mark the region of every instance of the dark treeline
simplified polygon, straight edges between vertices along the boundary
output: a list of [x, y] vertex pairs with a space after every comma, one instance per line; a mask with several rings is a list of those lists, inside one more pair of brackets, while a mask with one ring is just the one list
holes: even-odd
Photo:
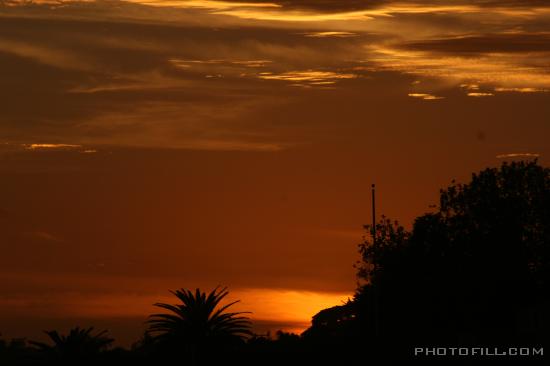
[[510, 347], [545, 348], [546, 353], [550, 352], [550, 170], [532, 161], [510, 163], [474, 174], [468, 184], [455, 183], [440, 192], [440, 202], [437, 209], [416, 219], [411, 230], [406, 230], [396, 222], [383, 218], [373, 228], [367, 224], [364, 242], [359, 245], [360, 260], [357, 264], [358, 286], [354, 297], [345, 304], [323, 310], [313, 317], [311, 327], [300, 335], [278, 332], [274, 338], [252, 334], [247, 313], [231, 312], [232, 303], [220, 306], [228, 290], [219, 288], [209, 293], [181, 289], [173, 293], [178, 301], [174, 304], [155, 304], [162, 312], [149, 316], [148, 331], [131, 349], [111, 348], [113, 340], [104, 332], [78, 328], [65, 335], [47, 331], [50, 343], [28, 342], [24, 340], [0, 341], [0, 365], [64, 364], [97, 365], [122, 363], [152, 365], [176, 362], [183, 365], [234, 364], [250, 365], [307, 364], [384, 364], [399, 361], [417, 364], [439, 361], [469, 364], [474, 361], [522, 364], [547, 360], [547, 355], [527, 357], [440, 357], [414, 356], [415, 347], [487, 347], [505, 349]]

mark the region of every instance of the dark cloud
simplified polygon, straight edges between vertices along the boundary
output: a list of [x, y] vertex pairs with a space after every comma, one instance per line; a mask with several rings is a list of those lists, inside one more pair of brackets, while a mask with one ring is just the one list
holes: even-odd
[[[447, 0], [439, 1], [437, 0], [244, 0], [239, 2], [244, 3], [273, 3], [281, 5], [285, 9], [293, 9], [312, 10], [326, 12], [336, 12], [362, 10], [376, 8], [398, 4], [421, 5], [437, 5], [441, 6], [452, 5], [473, 5], [483, 7], [497, 7], [501, 8], [512, 7], [520, 7], [524, 8], [535, 7], [548, 7], [550, 4], [545, 0]], [[237, 0], [222, 0], [229, 2], [237, 2]]]
[[511, 7], [520, 7], [524, 8], [537, 7], [546, 7], [550, 6], [547, 0], [470, 0], [465, 2], [467, 2], [481, 6], [492, 7], [504, 7], [502, 8]]
[[514, 34], [496, 34], [437, 39], [402, 43], [400, 47], [406, 49], [424, 51], [431, 51], [455, 54], [482, 53], [491, 53], [495, 52], [502, 53], [550, 52], [550, 34], [546, 33], [537, 33], [533, 34], [519, 33]]
[[[24, 14], [28, 16], [36, 16], [54, 8], [57, 15], [62, 15], [81, 18], [98, 17], [110, 19], [125, 18], [167, 20], [182, 20], [182, 16], [188, 24], [199, 24], [208, 25], [200, 15], [202, 12], [196, 3], [191, 6], [185, 6], [185, 0], [180, 5], [173, 3], [165, 6], [173, 6], [172, 14], [167, 14], [157, 7], [152, 7], [141, 4], [137, 1], [108, 0], [94, 1], [63, 0], [56, 4], [15, 0], [1, 0], [0, 4], [1, 12], [8, 14]], [[276, 4], [284, 11], [293, 11], [298, 10], [327, 13], [347, 12], [388, 7], [399, 5], [420, 7], [447, 6], [458, 6], [465, 5], [483, 8], [544, 8], [550, 6], [546, 0], [448, 0], [444, 1], [432, 0], [239, 0], [218, 0], [226, 3], [231, 7], [242, 8], [249, 4], [251, 8], [255, 5], [263, 5]], [[210, 16], [228, 24], [232, 23], [229, 19], [222, 17]], [[217, 5], [205, 3], [202, 7], [216, 9]], [[274, 9], [269, 6], [263, 9]]]
[[[275, 0], [271, 1], [267, 0], [246, 0], [237, 2], [252, 3], [256, 4], [260, 3], [274, 3], [280, 5], [285, 9], [294, 10], [298, 9], [305, 10], [313, 10], [326, 12], [349, 11], [366, 9], [375, 7], [392, 2], [393, 1], [381, 0], [302, 0]], [[238, 1], [227, 0], [227, 2], [236, 2]]]
[[222, 0], [229, 2], [254, 3], [254, 4], [263, 3], [275, 3], [289, 9], [312, 9], [326, 11], [344, 11], [365, 9], [400, 3], [398, 4], [439, 5], [451, 5], [470, 4], [491, 7], [507, 7], [511, 6], [518, 7], [548, 6], [548, 2], [544, 0], [450, 0], [444, 1], [430, 0], [244, 0], [240, 1], [232, 0]]
[[0, 24], [0, 66], [7, 74], [0, 82], [3, 87], [0, 93], [4, 120], [0, 127], [6, 139], [26, 142], [46, 141], [58, 143], [123, 143], [127, 145], [138, 145], [225, 149], [277, 149], [277, 136], [267, 136], [261, 123], [251, 122], [249, 116], [261, 114], [263, 109], [286, 103], [290, 81], [283, 83], [268, 83], [258, 75], [263, 71], [277, 75], [296, 71], [321, 70], [334, 81], [340, 73], [351, 75], [341, 69], [355, 66], [352, 62], [342, 64], [341, 53], [353, 59], [353, 53], [362, 43], [380, 37], [367, 35], [344, 39], [314, 39], [294, 30], [255, 27], [215, 29], [169, 23], [155, 24], [124, 21], [79, 20], [60, 18], [29, 18], [13, 17], [4, 19]]

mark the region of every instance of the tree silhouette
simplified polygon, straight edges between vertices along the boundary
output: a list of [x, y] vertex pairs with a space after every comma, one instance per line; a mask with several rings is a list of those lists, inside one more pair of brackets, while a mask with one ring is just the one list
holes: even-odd
[[226, 312], [226, 310], [240, 300], [234, 301], [223, 306], [219, 306], [220, 302], [229, 294], [226, 288], [221, 289], [217, 287], [208, 294], [197, 289], [194, 293], [190, 290], [182, 289], [175, 291], [171, 291], [182, 303], [174, 305], [156, 302], [155, 306], [169, 311], [172, 313], [162, 313], [150, 315], [148, 322], [149, 326], [148, 331], [161, 344], [170, 348], [183, 349], [188, 352], [192, 363], [196, 363], [200, 352], [212, 347], [221, 347], [241, 342], [247, 336], [252, 334], [250, 330], [251, 323], [247, 317], [240, 315], [248, 312]]
[[396, 223], [384, 218], [376, 227], [376, 242], [367, 237], [359, 247], [362, 259], [358, 267], [358, 277], [363, 281], [355, 298], [358, 319], [371, 334], [375, 316], [382, 330], [381, 339], [392, 337], [405, 342], [413, 337], [418, 341], [455, 344], [462, 343], [509, 344], [514, 341], [531, 340], [544, 341], [548, 323], [526, 325], [525, 318], [529, 316], [547, 318], [550, 296], [550, 170], [533, 161], [505, 163], [499, 168], [488, 169], [473, 175], [470, 184], [453, 184], [441, 192], [439, 210], [416, 219], [410, 233]]
[[91, 361], [97, 358], [100, 353], [110, 347], [114, 339], [107, 337], [107, 330], [92, 335], [93, 327], [87, 329], [76, 327], [69, 331], [68, 335], [63, 335], [54, 330], [45, 332], [54, 344], [49, 344], [41, 342], [31, 341], [29, 343], [45, 353], [49, 359], [63, 362], [80, 362]]

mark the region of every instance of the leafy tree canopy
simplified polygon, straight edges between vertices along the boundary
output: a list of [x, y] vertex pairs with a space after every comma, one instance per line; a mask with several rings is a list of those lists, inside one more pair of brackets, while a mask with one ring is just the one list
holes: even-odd
[[[446, 335], [466, 339], [511, 339], [510, 335], [535, 335], [542, 330], [536, 326], [526, 326], [525, 314], [539, 314], [549, 303], [550, 287], [550, 169], [542, 167], [536, 161], [504, 163], [500, 168], [491, 168], [472, 175], [472, 180], [467, 184], [454, 183], [440, 192], [440, 203], [436, 212], [426, 214], [417, 218], [411, 231], [406, 230], [396, 222], [383, 218], [376, 226], [374, 239], [368, 236], [359, 246], [361, 260], [357, 265], [360, 284], [355, 300], [359, 317], [371, 330], [377, 318], [384, 332], [398, 332], [405, 337], [412, 329], [434, 335]], [[373, 227], [366, 226], [370, 233]]]

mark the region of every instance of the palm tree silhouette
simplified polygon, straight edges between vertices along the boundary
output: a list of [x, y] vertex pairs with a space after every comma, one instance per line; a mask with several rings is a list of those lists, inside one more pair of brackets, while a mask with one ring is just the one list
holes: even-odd
[[218, 308], [218, 304], [229, 294], [226, 287], [221, 290], [217, 287], [207, 295], [197, 288], [194, 294], [191, 290], [182, 289], [172, 292], [182, 303], [174, 305], [162, 303], [155, 303], [154, 306], [168, 310], [172, 313], [151, 314], [147, 322], [149, 325], [148, 332], [154, 336], [157, 341], [178, 348], [182, 347], [189, 352], [193, 364], [196, 363], [197, 352], [211, 346], [223, 346], [244, 340], [246, 336], [251, 335], [249, 318], [241, 315], [248, 312], [226, 312], [226, 310], [240, 300], [234, 301]]
[[50, 356], [56, 359], [63, 360], [73, 360], [77, 359], [88, 360], [93, 358], [110, 346], [114, 339], [107, 337], [107, 331], [105, 330], [93, 335], [91, 331], [95, 328], [91, 327], [87, 329], [76, 327], [69, 331], [69, 335], [62, 335], [54, 330], [45, 332], [53, 343], [53, 345], [45, 343], [33, 341], [29, 342], [40, 350], [45, 352]]

